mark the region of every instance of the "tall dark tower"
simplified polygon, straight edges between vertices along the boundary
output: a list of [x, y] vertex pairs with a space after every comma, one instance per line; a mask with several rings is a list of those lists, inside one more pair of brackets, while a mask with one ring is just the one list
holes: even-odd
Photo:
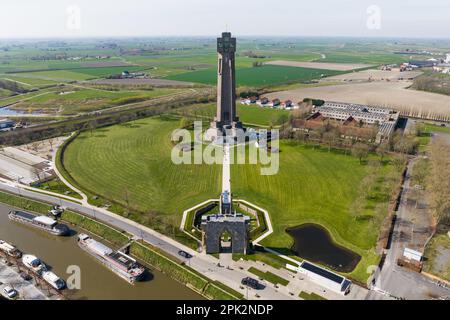
[[232, 38], [229, 32], [222, 33], [222, 37], [217, 39], [218, 65], [217, 103], [217, 112], [214, 120], [213, 127], [219, 129], [238, 128], [242, 127], [236, 112], [236, 92], [235, 69], [236, 38]]

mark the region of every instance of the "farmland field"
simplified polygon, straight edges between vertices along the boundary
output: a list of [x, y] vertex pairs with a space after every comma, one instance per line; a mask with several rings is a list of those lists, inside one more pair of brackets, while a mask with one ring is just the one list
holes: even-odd
[[37, 111], [45, 113], [58, 113], [64, 115], [101, 109], [109, 107], [128, 103], [140, 100], [145, 100], [175, 93], [183, 91], [179, 89], [169, 89], [163, 88], [151, 90], [119, 91], [109, 91], [86, 88], [82, 88], [67, 86], [57, 90], [48, 91], [44, 94], [37, 94], [26, 100], [14, 104], [11, 108], [18, 110], [28, 110]]
[[265, 64], [270, 65], [287, 66], [296, 67], [309, 68], [318, 69], [344, 71], [348, 71], [370, 67], [372, 65], [365, 64], [337, 63], [315, 62], [303, 62], [284, 60], [276, 60], [274, 61], [270, 61]]
[[407, 88], [413, 83], [410, 81], [399, 81], [395, 82], [379, 81], [380, 82], [359, 83], [335, 85], [310, 88], [301, 88], [271, 93], [267, 95], [270, 99], [279, 98], [283, 100], [290, 99], [293, 101], [300, 101], [304, 98], [313, 98], [333, 101], [364, 104], [390, 107], [400, 111], [411, 112], [418, 114], [429, 115], [437, 114], [446, 117], [450, 117], [450, 96], [434, 93], [409, 89]]
[[[236, 77], [237, 85], [242, 86], [267, 86], [298, 81], [307, 81], [321, 78], [321, 76], [330, 76], [339, 74], [342, 72], [331, 70], [315, 69], [283, 66], [263, 65], [265, 66], [239, 69], [236, 72]], [[215, 85], [217, 81], [217, 76], [216, 69], [206, 69], [203, 70], [185, 73], [167, 77], [167, 79], [191, 82], [197, 82], [207, 84]]]

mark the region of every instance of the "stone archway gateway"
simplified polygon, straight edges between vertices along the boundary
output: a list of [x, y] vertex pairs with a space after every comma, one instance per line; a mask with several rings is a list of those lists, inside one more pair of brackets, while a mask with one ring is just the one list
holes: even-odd
[[227, 215], [217, 214], [213, 215], [203, 216], [201, 225], [203, 232], [203, 244], [206, 249], [206, 253], [211, 254], [222, 252], [222, 236], [227, 233], [228, 233], [231, 239], [231, 253], [247, 253], [249, 245], [249, 234], [248, 236], [250, 218], [241, 214]]

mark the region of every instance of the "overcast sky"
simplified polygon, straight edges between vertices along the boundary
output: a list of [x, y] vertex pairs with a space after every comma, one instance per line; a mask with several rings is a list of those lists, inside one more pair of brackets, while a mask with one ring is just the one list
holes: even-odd
[[49, 37], [145, 36], [208, 35], [217, 35], [226, 28], [237, 35], [314, 36], [440, 37], [450, 38], [450, 0], [213, 0], [0, 0], [0, 38]]

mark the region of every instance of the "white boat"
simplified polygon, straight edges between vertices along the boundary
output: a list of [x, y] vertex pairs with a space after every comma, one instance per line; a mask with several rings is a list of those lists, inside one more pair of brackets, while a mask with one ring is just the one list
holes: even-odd
[[9, 216], [8, 214], [9, 219], [41, 229], [46, 231], [54, 235], [61, 236], [67, 235], [70, 230], [66, 225], [58, 223], [57, 221], [49, 217], [45, 216], [39, 216], [32, 213], [21, 211], [13, 210], [15, 211], [10, 211]]
[[0, 240], [0, 251], [1, 251], [12, 257], [19, 258], [22, 256], [22, 252], [15, 247], [15, 246], [11, 244], [6, 242], [7, 241]]
[[26, 255], [23, 255], [22, 260], [23, 264], [29, 269], [35, 273], [40, 274], [41, 274], [46, 271], [47, 271], [47, 267], [40, 259], [33, 255], [28, 254], [24, 254]]
[[90, 254], [116, 274], [127, 281], [132, 284], [136, 281], [140, 280], [146, 269], [134, 259], [124, 253], [119, 251], [115, 251], [99, 242], [93, 239], [89, 236], [85, 234], [80, 234], [78, 237], [78, 244], [82, 249]]
[[64, 289], [66, 286], [66, 285], [65, 281], [52, 272], [50, 271], [46, 271], [42, 273], [42, 278], [55, 289], [60, 290]]

